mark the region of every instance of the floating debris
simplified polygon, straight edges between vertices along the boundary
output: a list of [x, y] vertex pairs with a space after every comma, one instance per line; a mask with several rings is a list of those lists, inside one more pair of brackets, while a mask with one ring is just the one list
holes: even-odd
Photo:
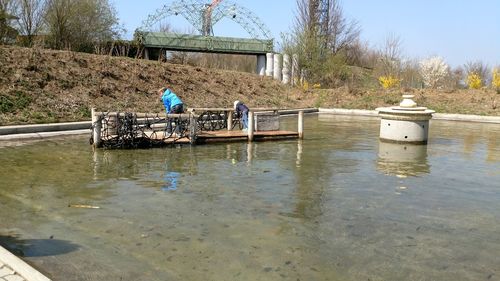
[[100, 209], [100, 207], [98, 206], [87, 205], [77, 204], [71, 204], [67, 206], [73, 208], [77, 208], [94, 209]]
[[398, 190], [406, 190], [409, 188], [402, 186], [398, 188], [400, 189]]
[[399, 174], [395, 177], [399, 178], [403, 178], [401, 179], [408, 178], [406, 177], [408, 176]]

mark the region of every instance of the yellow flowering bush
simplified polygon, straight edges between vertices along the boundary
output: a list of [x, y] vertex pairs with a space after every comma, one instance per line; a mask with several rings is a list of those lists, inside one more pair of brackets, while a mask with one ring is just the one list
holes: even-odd
[[493, 72], [492, 87], [493, 87], [500, 90], [500, 70], [499, 68], [495, 68]]
[[480, 76], [478, 74], [474, 73], [470, 73], [467, 78], [467, 83], [470, 89], [480, 89], [482, 85], [482, 80]]
[[309, 83], [308, 81], [304, 81], [302, 84], [302, 87], [304, 91], [308, 91], [309, 89]]
[[379, 77], [379, 81], [381, 85], [384, 89], [388, 89], [393, 88], [401, 86], [400, 85], [401, 80], [397, 78], [390, 75], [388, 76], [383, 76]]

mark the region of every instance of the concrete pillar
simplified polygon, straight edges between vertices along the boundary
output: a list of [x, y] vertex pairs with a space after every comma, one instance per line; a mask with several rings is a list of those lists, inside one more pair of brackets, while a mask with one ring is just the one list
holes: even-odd
[[102, 119], [102, 115], [100, 112], [98, 115], [93, 107], [91, 110], [92, 119], [93, 133], [93, 146], [96, 147], [100, 147], [101, 145], [101, 139]]
[[251, 142], [253, 141], [254, 133], [254, 127], [255, 129], [254, 122], [254, 113], [253, 111], [249, 111], [248, 114], [248, 126], [247, 130], [248, 136], [248, 141]]
[[257, 66], [256, 73], [261, 76], [263, 76], [265, 75], [266, 63], [266, 56], [264, 55], [257, 55]]
[[283, 57], [283, 67], [282, 72], [283, 78], [282, 80], [283, 84], [289, 84], [290, 82], [291, 63], [290, 57], [288, 54], [284, 54]]
[[144, 59], [149, 60], [149, 51], [146, 47], [144, 50]]
[[303, 139], [304, 135], [303, 131], [304, 127], [304, 111], [299, 111], [298, 118], [298, 129], [299, 139]]
[[233, 110], [232, 112], [231, 110], [227, 112], [227, 130], [230, 131], [232, 130], [233, 122]]
[[282, 67], [282, 55], [280, 54], [274, 54], [274, 79], [280, 81], [281, 81], [282, 77], [282, 71], [281, 73]]
[[274, 54], [272, 53], [267, 53], [266, 56], [266, 76], [271, 77], [273, 76], [274, 66]]
[[197, 118], [193, 112], [191, 112], [190, 114], [189, 121], [190, 119], [189, 128], [189, 136], [190, 144], [192, 145], [196, 144], [197, 134]]
[[291, 82], [292, 86], [296, 86], [298, 81], [299, 73], [298, 69], [299, 69], [298, 59], [299, 59], [297, 54], [293, 54], [292, 58], [291, 75]]

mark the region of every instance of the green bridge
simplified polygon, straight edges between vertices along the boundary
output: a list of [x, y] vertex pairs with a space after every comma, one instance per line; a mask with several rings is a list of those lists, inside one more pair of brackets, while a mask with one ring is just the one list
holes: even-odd
[[139, 32], [136, 33], [136, 37], [145, 49], [145, 58], [148, 58], [150, 52], [154, 50], [165, 50], [176, 51], [197, 52], [218, 53], [231, 54], [262, 55], [273, 52], [273, 40], [259, 39], [251, 39], [224, 37], [192, 35], [157, 32]]

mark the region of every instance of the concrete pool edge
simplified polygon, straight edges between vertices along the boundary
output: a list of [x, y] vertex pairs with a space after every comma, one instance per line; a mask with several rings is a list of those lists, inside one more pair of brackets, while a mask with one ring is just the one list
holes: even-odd
[[[0, 141], [10, 141], [32, 139], [44, 139], [52, 137], [62, 136], [90, 134], [91, 121], [84, 121], [82, 122], [52, 123], [50, 124], [24, 125], [0, 126]], [[378, 117], [378, 112], [374, 110], [346, 109], [335, 108], [307, 108], [303, 109], [280, 110], [279, 114], [284, 116], [289, 115], [298, 114], [299, 110], [303, 110], [306, 113], [312, 113], [336, 115], [364, 116], [371, 117]], [[461, 121], [466, 122], [492, 123], [496, 124], [500, 124], [500, 116], [488, 116], [472, 115], [458, 114], [436, 113], [433, 116], [433, 120]]]
[[[489, 123], [500, 124], [500, 116], [490, 116], [474, 115], [458, 114], [438, 113], [434, 113], [432, 119], [435, 120], [458, 121], [468, 122]], [[321, 114], [342, 115], [361, 116], [374, 117], [378, 117], [378, 112], [375, 110], [346, 109], [339, 109], [335, 108], [331, 109], [327, 108], [319, 108], [317, 112]]]
[[[1, 246], [0, 247], [0, 269], [5, 269], [6, 271], [10, 271], [10, 274], [0, 275], [0, 279], [4, 280], [8, 276], [15, 276], [20, 277], [27, 281], [52, 281], [25, 262]], [[19, 281], [19, 278], [15, 279]]]

